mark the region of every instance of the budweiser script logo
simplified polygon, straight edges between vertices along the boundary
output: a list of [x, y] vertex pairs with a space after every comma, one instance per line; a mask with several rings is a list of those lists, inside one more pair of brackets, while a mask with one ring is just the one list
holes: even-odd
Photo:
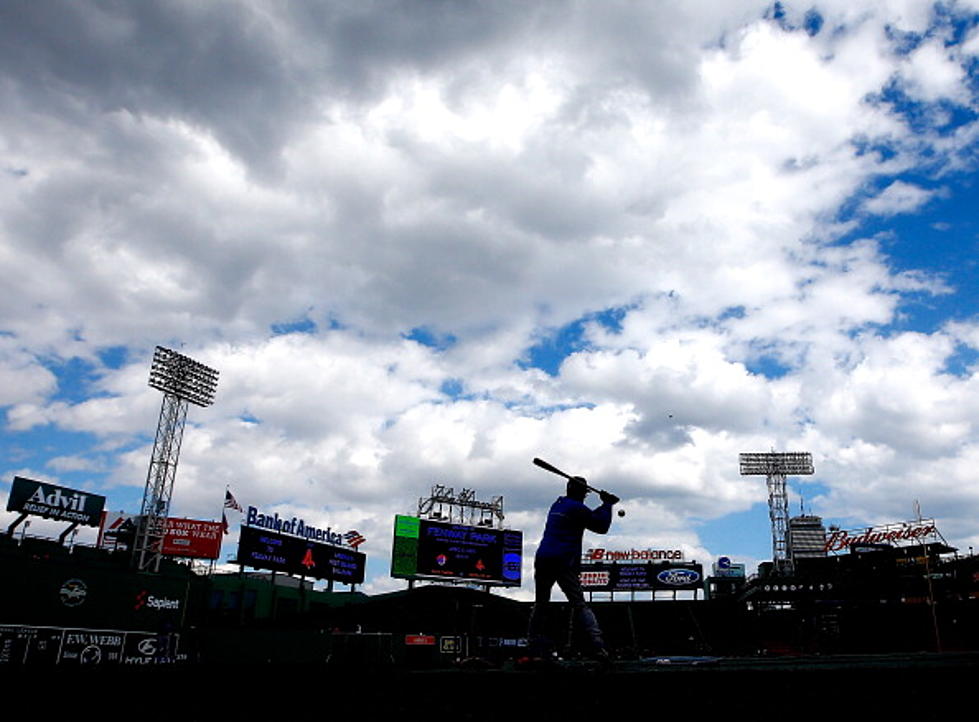
[[841, 530], [834, 531], [827, 539], [824, 548], [825, 552], [841, 551], [854, 545], [858, 546], [864, 544], [884, 544], [897, 542], [917, 540], [938, 533], [933, 520], [914, 525], [904, 525], [897, 527], [889, 527], [850, 532]]

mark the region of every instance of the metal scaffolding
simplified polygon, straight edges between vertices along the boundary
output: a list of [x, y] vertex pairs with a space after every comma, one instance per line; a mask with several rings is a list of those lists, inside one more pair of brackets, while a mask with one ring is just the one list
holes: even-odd
[[740, 475], [763, 475], [767, 477], [767, 481], [773, 548], [773, 563], [777, 573], [790, 573], [792, 569], [792, 561], [788, 551], [788, 500], [786, 486], [786, 478], [790, 475], [812, 475], [814, 471], [811, 454], [807, 452], [790, 452], [778, 453], [773, 451], [769, 453], [743, 453], [739, 455]]
[[488, 527], [501, 526], [504, 519], [502, 496], [493, 497], [490, 502], [476, 501], [474, 489], [462, 489], [457, 497], [453, 488], [438, 484], [432, 487], [430, 497], [420, 498], [418, 504], [418, 516], [438, 521]]
[[134, 561], [139, 571], [158, 571], [165, 537], [170, 504], [189, 403], [204, 407], [212, 404], [216, 389], [218, 372], [177, 352], [158, 346], [155, 352], [148, 385], [163, 392], [163, 396], [156, 435], [142, 502], [139, 525], [134, 544]]

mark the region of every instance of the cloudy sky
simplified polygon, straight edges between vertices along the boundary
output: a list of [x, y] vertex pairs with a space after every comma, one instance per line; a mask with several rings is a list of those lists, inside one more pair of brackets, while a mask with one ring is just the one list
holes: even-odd
[[106, 494], [109, 508], [138, 511], [162, 397], [146, 384], [153, 348], [166, 345], [221, 370], [215, 405], [190, 411], [173, 499], [174, 514], [219, 519], [226, 486], [243, 503], [339, 529], [357, 528], [368, 538], [369, 592], [402, 587], [387, 576], [393, 514], [410, 513], [435, 482], [504, 498], [508, 525], [524, 530], [528, 557], [536, 546], [544, 511], [563, 485], [530, 463], [537, 455], [622, 495], [627, 516], [614, 524], [608, 547], [677, 547], [705, 563], [724, 553], [750, 565], [772, 556], [764, 478], [738, 476], [739, 451], [812, 451], [817, 474], [790, 481], [790, 503], [846, 527], [911, 519], [915, 500], [955, 546], [979, 545], [979, 319], [976, 310], [979, 1], [849, 0], [795, 2], [459, 2], [101, 1], [64, 3], [8, 0], [0, 6], [0, 462], [0, 507], [16, 474]]

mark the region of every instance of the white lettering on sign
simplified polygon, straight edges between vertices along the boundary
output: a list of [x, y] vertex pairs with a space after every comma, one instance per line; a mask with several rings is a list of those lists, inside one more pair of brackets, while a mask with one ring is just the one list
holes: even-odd
[[585, 561], [659, 561], [663, 560], [678, 561], [683, 560], [683, 552], [678, 549], [671, 550], [661, 549], [647, 549], [643, 550], [635, 549], [621, 551], [617, 550], [607, 550], [603, 548], [595, 548], [587, 551], [584, 556]]
[[277, 513], [271, 516], [260, 513], [256, 507], [249, 506], [246, 516], [246, 525], [271, 530], [337, 546], [341, 546], [344, 542], [343, 537], [339, 532], [335, 532], [329, 527], [323, 529], [305, 523], [304, 519], [293, 517], [291, 520], [279, 517]]
[[937, 528], [933, 522], [928, 522], [915, 525], [904, 525], [897, 527], [886, 527], [853, 532], [839, 530], [833, 531], [827, 539], [824, 548], [824, 552], [840, 551], [852, 546], [857, 546], [865, 544], [887, 544], [896, 542], [915, 541], [938, 533]]
[[610, 576], [608, 571], [583, 571], [579, 573], [582, 587], [607, 587], [610, 583]]
[[180, 608], [180, 600], [176, 599], [172, 599], [160, 598], [149, 595], [146, 601], [146, 606], [152, 609], [161, 610], [176, 610]]
[[60, 490], [57, 489], [45, 497], [43, 493], [42, 489], [39, 485], [28, 501], [38, 504], [45, 504], [52, 507], [63, 508], [79, 512], [84, 511], [84, 506], [87, 495], [76, 492], [70, 495], [62, 495]]

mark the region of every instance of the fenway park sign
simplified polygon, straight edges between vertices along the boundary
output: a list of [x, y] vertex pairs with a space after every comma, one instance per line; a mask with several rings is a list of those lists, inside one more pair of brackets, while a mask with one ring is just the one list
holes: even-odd
[[826, 553], [842, 551], [854, 546], [883, 544], [900, 545], [919, 542], [928, 537], [938, 535], [938, 531], [933, 519], [929, 519], [866, 529], [846, 531], [842, 530], [832, 531], [827, 537], [824, 549]]

